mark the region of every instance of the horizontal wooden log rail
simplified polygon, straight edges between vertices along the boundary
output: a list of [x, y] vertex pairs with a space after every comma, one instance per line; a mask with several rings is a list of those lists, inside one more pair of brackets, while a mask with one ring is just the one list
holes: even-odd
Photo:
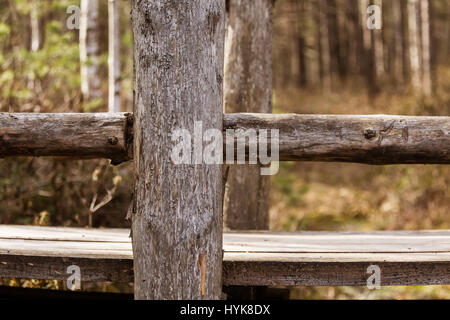
[[[351, 162], [371, 164], [450, 164], [450, 117], [399, 116], [387, 115], [308, 115], [286, 114], [256, 114], [241, 113], [224, 115], [224, 129], [256, 129], [279, 129], [279, 160], [284, 161], [326, 161]], [[132, 143], [133, 118], [131, 113], [86, 113], [74, 114], [4, 113], [0, 113], [0, 157], [13, 156], [65, 156], [81, 158], [109, 158], [116, 164], [132, 159]]]
[[0, 157], [13, 156], [59, 156], [77, 158], [110, 158], [113, 164], [117, 164], [132, 159], [132, 126], [133, 116], [129, 113], [0, 113]]

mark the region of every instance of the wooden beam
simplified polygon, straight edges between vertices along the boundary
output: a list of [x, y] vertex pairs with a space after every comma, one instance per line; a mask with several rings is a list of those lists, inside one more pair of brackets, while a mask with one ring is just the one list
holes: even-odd
[[0, 157], [13, 156], [58, 156], [78, 158], [111, 158], [113, 165], [132, 159], [132, 128], [133, 118], [131, 113], [0, 113]]
[[[306, 286], [365, 285], [370, 274], [366, 270], [371, 265], [379, 265], [381, 273], [381, 285], [425, 285], [450, 284], [450, 230], [437, 230], [433, 231], [386, 231], [364, 232], [240, 232], [224, 233], [223, 284], [237, 286], [265, 286], [269, 285]], [[91, 229], [77, 228], [16, 226], [0, 225], [0, 277], [68, 280], [67, 266], [76, 265], [80, 267], [82, 281], [106, 281], [133, 282], [133, 254], [128, 229]]]
[[[224, 129], [279, 129], [280, 160], [303, 161], [322, 161], [353, 162], [371, 164], [450, 164], [450, 117], [435, 117], [383, 115], [309, 115], [285, 114], [240, 114], [224, 114]], [[0, 113], [0, 157], [13, 156], [57, 156], [110, 158], [117, 164], [132, 158], [132, 128], [133, 118], [131, 114], [123, 113], [45, 114], [23, 113]]]
[[374, 115], [308, 115], [286, 114], [229, 114], [224, 116], [224, 129], [279, 129], [279, 160], [304, 161], [351, 162], [371, 164], [450, 164], [450, 117]]

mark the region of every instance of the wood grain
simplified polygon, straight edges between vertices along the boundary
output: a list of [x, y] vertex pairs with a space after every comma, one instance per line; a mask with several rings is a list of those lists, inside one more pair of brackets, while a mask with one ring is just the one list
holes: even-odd
[[[224, 109], [225, 113], [251, 112], [272, 113], [272, 20], [273, 0], [258, 0], [254, 1], [242, 0], [229, 0], [227, 8], [227, 29], [225, 47], [224, 96]], [[224, 228], [242, 230], [269, 229], [269, 221], [270, 177], [260, 174], [260, 164], [229, 165], [224, 198]]]
[[0, 157], [13, 156], [64, 156], [76, 158], [104, 158], [111, 159], [113, 164], [118, 164], [132, 158], [132, 115], [128, 113], [0, 113]]
[[285, 114], [244, 114], [226, 114], [224, 118], [224, 129], [279, 129], [279, 154], [280, 160], [302, 161], [324, 161], [351, 162], [371, 164], [399, 164], [403, 163], [418, 164], [432, 163], [437, 164], [450, 164], [450, 117], [424, 117], [380, 115], [311, 115]]
[[[272, 285], [301, 286], [340, 285], [365, 285], [368, 277], [367, 267], [376, 263], [381, 269], [381, 285], [405, 285], [450, 284], [450, 230], [433, 230], [427, 231], [328, 232], [240, 232], [224, 233], [223, 285], [261, 286]], [[66, 272], [68, 266], [72, 264], [80, 266], [83, 281], [133, 281], [133, 258], [128, 229], [94, 229], [47, 227], [15, 226], [1, 225], [0, 230], [0, 277], [9, 277], [65, 280], [68, 276]]]
[[[223, 129], [278, 129], [280, 146], [279, 157], [281, 161], [304, 161], [349, 162], [373, 164], [450, 164], [450, 117], [425, 117], [382, 115], [308, 115], [286, 114], [258, 114], [241, 113], [224, 115]], [[91, 114], [64, 114], [0, 113], [0, 157], [13, 156], [67, 156], [79, 158], [106, 158], [113, 159], [113, 163], [119, 163], [133, 158], [132, 151], [133, 118], [131, 114], [115, 113]], [[224, 151], [227, 143], [236, 145], [234, 141], [225, 141]], [[186, 123], [186, 129], [193, 125]]]
[[[183, 128], [194, 134], [194, 122], [201, 122], [204, 129], [217, 129], [221, 133], [223, 122], [223, 65], [225, 0], [169, 1], [158, 0], [148, 1], [133, 0], [131, 13], [134, 44], [134, 109], [135, 121], [134, 140], [135, 212], [131, 213], [135, 282], [135, 299], [220, 299], [222, 292], [222, 164], [207, 165], [198, 160], [196, 165], [177, 165], [170, 159], [173, 148], [176, 144], [173, 140], [175, 131]], [[200, 152], [194, 152], [197, 158]]]

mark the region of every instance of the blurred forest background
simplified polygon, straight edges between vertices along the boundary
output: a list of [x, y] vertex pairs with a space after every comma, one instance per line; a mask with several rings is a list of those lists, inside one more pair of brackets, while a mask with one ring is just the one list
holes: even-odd
[[[357, 114], [450, 115], [450, 0], [276, 0], [273, 13], [273, 105], [275, 113]], [[121, 111], [132, 111], [132, 36], [130, 24], [130, 4], [128, 0], [119, 0], [115, 15], [108, 15], [108, 0], [89, 0], [90, 12], [84, 19], [86, 32], [68, 28], [67, 22], [73, 13], [66, 10], [72, 5], [88, 5], [85, 0], [0, 0], [0, 112], [100, 112], [120, 106]], [[450, 228], [450, 167], [437, 165], [374, 166], [351, 164], [298, 162], [281, 164], [280, 172], [272, 178], [270, 221], [272, 230], [348, 230], [437, 229]], [[0, 224], [21, 224], [99, 227], [129, 227], [125, 219], [132, 187], [132, 166], [129, 162], [113, 168], [106, 160], [79, 160], [32, 158], [0, 159]], [[373, 291], [361, 287], [298, 288], [291, 290], [291, 298], [359, 299], [376, 298], [450, 298], [450, 286], [429, 286], [425, 287], [388, 287]], [[0, 283], [30, 287], [63, 288], [64, 283], [38, 280], [0, 279]], [[382, 12], [382, 29], [370, 29], [365, 25], [369, 15], [365, 9], [372, 4], [378, 5]], [[89, 290], [132, 291], [131, 285], [105, 284], [82, 285]], [[111, 23], [119, 27], [119, 31], [108, 36], [108, 27]], [[120, 40], [112, 48], [107, 41], [113, 36]]]

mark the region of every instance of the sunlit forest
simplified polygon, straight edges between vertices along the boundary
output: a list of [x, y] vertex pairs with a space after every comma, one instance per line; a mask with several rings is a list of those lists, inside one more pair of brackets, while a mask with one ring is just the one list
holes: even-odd
[[[450, 0], [275, 0], [273, 12], [273, 112], [308, 114], [388, 114], [450, 116]], [[0, 0], [0, 112], [105, 112], [116, 106], [121, 111], [131, 112], [133, 108], [133, 45], [129, 0], [119, 1], [119, 14], [114, 22], [119, 26], [119, 56], [115, 71], [116, 95], [110, 93], [109, 59], [114, 48], [110, 48], [108, 42], [108, 0], [99, 0], [88, 34], [83, 36], [77, 28], [70, 28], [68, 22], [73, 12], [67, 11], [71, 5], [80, 6], [80, 0]], [[393, 230], [450, 229], [450, 167], [443, 165], [398, 165], [378, 166], [337, 163], [282, 162], [278, 174], [271, 177], [270, 230]], [[49, 226], [112, 227], [129, 227], [129, 222], [125, 220], [133, 186], [132, 162], [110, 167], [109, 160], [70, 160], [62, 158], [0, 158], [0, 224], [24, 224]], [[399, 286], [370, 290], [364, 287], [303, 287], [290, 289], [290, 297], [296, 299], [408, 299], [450, 298], [450, 286]], [[0, 284], [14, 286], [65, 289], [63, 281], [0, 279]], [[91, 283], [84, 285], [86, 290], [116, 292], [132, 292], [132, 284]], [[380, 28], [367, 28], [369, 15], [365, 10], [370, 4], [380, 7]]]

